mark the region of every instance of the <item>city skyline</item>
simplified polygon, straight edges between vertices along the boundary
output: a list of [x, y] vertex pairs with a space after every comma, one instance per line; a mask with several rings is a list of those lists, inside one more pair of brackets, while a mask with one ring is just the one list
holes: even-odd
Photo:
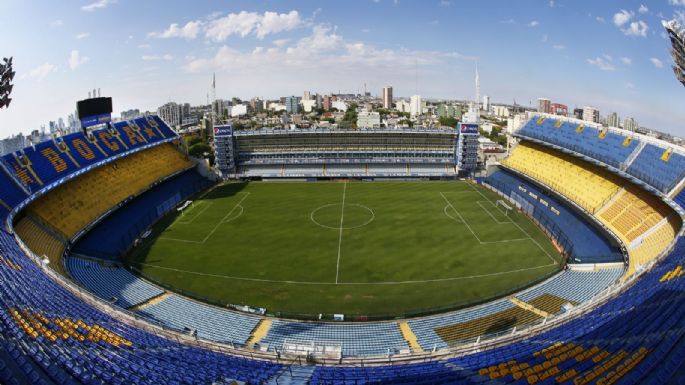
[[452, 99], [473, 99], [473, 77], [477, 60], [484, 95], [490, 95], [493, 102], [534, 106], [539, 96], [574, 107], [596, 106], [605, 114], [614, 110], [621, 116], [634, 116], [643, 126], [685, 137], [683, 104], [685, 92], [672, 76], [667, 38], [660, 24], [660, 20], [685, 17], [685, 7], [678, 1], [638, 2], [542, 1], [517, 4], [495, 0], [488, 5], [451, 1], [419, 2], [383, 0], [356, 1], [354, 8], [344, 4], [309, 2], [268, 2], [257, 4], [245, 1], [227, 3], [197, 2], [166, 8], [162, 2], [134, 3], [123, 0], [84, 1], [63, 3], [9, 1], [0, 20], [13, 33], [0, 36], [5, 56], [13, 56], [17, 73], [11, 108], [0, 111], [0, 139], [21, 132], [26, 133], [73, 111], [77, 100], [85, 97], [89, 89], [98, 88], [114, 99], [115, 114], [133, 108], [152, 111], [169, 101], [205, 104], [213, 72], [217, 73], [217, 96], [221, 98], [239, 97], [246, 100], [256, 96], [271, 99], [311, 90], [320, 93], [359, 93], [365, 85], [373, 95], [382, 97], [382, 87], [392, 84], [394, 96]]

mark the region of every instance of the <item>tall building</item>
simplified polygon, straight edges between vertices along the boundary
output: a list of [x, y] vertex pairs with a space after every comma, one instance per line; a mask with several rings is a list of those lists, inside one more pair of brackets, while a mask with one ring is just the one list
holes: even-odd
[[619, 127], [620, 125], [620, 120], [618, 114], [615, 112], [611, 112], [607, 117], [607, 125], [611, 127]]
[[413, 95], [410, 99], [410, 111], [409, 111], [411, 116], [417, 116], [422, 114], [423, 113], [422, 100], [420, 95]]
[[538, 98], [538, 105], [537, 112], [544, 113], [550, 113], [551, 111], [551, 102], [549, 99], [545, 98]]
[[598, 109], [594, 107], [590, 106], [585, 106], [583, 109], [583, 115], [582, 120], [588, 121], [590, 122], [599, 123], [600, 121], [600, 114]]
[[323, 109], [326, 111], [330, 110], [330, 109], [332, 105], [332, 97], [329, 95], [324, 95], [322, 105], [323, 103]]
[[168, 124], [173, 127], [180, 126], [182, 121], [181, 110], [180, 106], [174, 102], [170, 102], [165, 104], [157, 109], [157, 114]]
[[388, 109], [392, 108], [393, 104], [393, 90], [392, 86], [387, 86], [383, 88], [383, 108]]
[[22, 134], [18, 134], [18, 135], [6, 138], [7, 139], [0, 140], [0, 156], [14, 152], [19, 150], [27, 146], [27, 140]]
[[662, 25], [666, 30], [670, 39], [672, 46], [671, 54], [675, 64], [672, 67], [675, 75], [678, 81], [685, 86], [685, 30], [675, 19], [670, 21], [662, 21]]
[[634, 131], [639, 127], [638, 123], [634, 118], [630, 117], [626, 117], [623, 124], [623, 128], [627, 130]]
[[289, 96], [285, 98], [286, 113], [295, 114], [299, 112], [299, 98], [295, 96]]
[[303, 97], [302, 100], [311, 100], [311, 95], [310, 91], [304, 91]]
[[381, 123], [380, 113], [378, 112], [362, 111], [358, 113], [357, 122], [357, 128], [376, 128], [380, 127]]
[[552, 103], [550, 107], [550, 112], [548, 112], [555, 115], [564, 116], [568, 116], [568, 108], [566, 105], [559, 103]]
[[483, 101], [482, 110], [486, 112], [489, 112], [491, 108], [491, 100], [490, 96], [485, 95], [484, 97], [483, 95]]

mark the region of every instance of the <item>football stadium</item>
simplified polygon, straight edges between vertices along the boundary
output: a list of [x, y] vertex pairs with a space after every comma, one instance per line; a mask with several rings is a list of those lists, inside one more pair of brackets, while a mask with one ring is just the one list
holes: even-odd
[[[79, 102], [79, 112], [88, 129], [47, 140], [0, 157], [0, 384], [450, 384], [682, 384], [685, 377], [685, 267], [685, 148], [669, 142], [628, 130], [569, 117], [528, 111], [505, 158], [483, 173], [475, 173], [478, 127], [471, 123], [441, 128], [315, 128], [235, 130], [231, 123], [213, 126], [216, 169], [188, 154], [187, 139], [156, 114], [110, 123], [111, 98], [95, 98]], [[677, 64], [682, 57], [683, 34], [676, 22], [667, 23]]]

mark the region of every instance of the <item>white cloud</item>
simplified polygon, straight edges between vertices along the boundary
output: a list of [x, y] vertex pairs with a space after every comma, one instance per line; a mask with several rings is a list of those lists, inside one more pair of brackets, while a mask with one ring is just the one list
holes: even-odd
[[555, 2], [554, 0], [550, 0], [549, 3], [548, 2], [550, 8], [554, 8], [555, 6]]
[[515, 20], [513, 18], [509, 18], [511, 19], [508, 19], [500, 21], [501, 24], [515, 24]]
[[298, 11], [293, 10], [286, 14], [285, 13], [279, 14], [275, 12], [265, 12], [260, 23], [259, 24], [256, 29], [256, 35], [259, 39], [263, 39], [266, 35], [291, 30], [298, 27], [302, 23]]
[[635, 13], [624, 10], [622, 10], [613, 15], [613, 23], [618, 27], [620, 27], [627, 23], [627, 22], [631, 20]]
[[671, 5], [680, 6], [685, 6], [685, 0], [669, 0], [669, 4]]
[[51, 73], [56, 71], [57, 67], [51, 64], [46, 62], [46, 63], [34, 68], [27, 74], [20, 77], [20, 79], [31, 78], [41, 81], [42, 80]]
[[626, 36], [632, 36], [647, 37], [647, 33], [649, 29], [648, 25], [644, 21], [640, 20], [636, 21], [630, 23], [628, 27], [624, 29], [621, 29]]
[[81, 9], [83, 11], [90, 12], [94, 11], [98, 9], [104, 8], [111, 4], [115, 2], [114, 0], [99, 0], [95, 2], [87, 5], [82, 6]]
[[169, 61], [173, 59], [173, 56], [169, 54], [164, 54], [166, 55], [144, 55], [140, 58], [145, 61], [149, 61], [164, 60]]
[[639, 13], [644, 14], [648, 12], [649, 10], [647, 6], [643, 4], [641, 4], [638, 10]]
[[287, 44], [290, 40], [291, 39], [278, 39], [273, 41], [272, 40], [273, 45], [278, 46], [276, 47], [281, 47]]
[[200, 31], [201, 23], [200, 21], [191, 21], [187, 23], [182, 27], [179, 27], [179, 24], [174, 23], [170, 25], [167, 29], [162, 32], [152, 32], [148, 34], [148, 37], [165, 38], [173, 38], [177, 37], [187, 39], [193, 39], [197, 36]]
[[587, 62], [603, 71], [614, 71], [615, 69], [610, 56], [606, 55], [603, 56], [605, 57], [597, 57], [593, 59], [587, 59]]
[[72, 50], [69, 57], [68, 61], [69, 67], [73, 70], [74, 70], [83, 64], [89, 61], [89, 57], [81, 56], [78, 50]]
[[536, 20], [531, 21], [528, 25], [530, 27], [537, 27], [539, 24], [540, 23]]
[[632, 59], [627, 57], [621, 57], [621, 61], [625, 64], [627, 65], [631, 65], [632, 63]]
[[75, 37], [80, 40], [81, 39], [89, 38], [90, 34], [89, 32], [86, 32], [78, 34]]
[[552, 46], [554, 48], [552, 49], [558, 50], [562, 50], [566, 49], [566, 46], [560, 44], [556, 44]]
[[653, 58], [650, 58], [651, 63], [657, 68], [662, 68], [663, 66], [663, 64], [661, 60], [657, 58], [651, 57]]
[[266, 12], [262, 13], [241, 11], [240, 13], [230, 13], [226, 16], [215, 19], [210, 22], [205, 31], [206, 37], [217, 42], [224, 41], [231, 35], [237, 35], [245, 37], [253, 33], [261, 40], [267, 35], [295, 29], [304, 23], [297, 11], [293, 10], [287, 13]]
[[[321, 70], [335, 66], [347, 74], [354, 72], [357, 76], [362, 73], [386, 73], [391, 70], [395, 73], [412, 74], [417, 63], [422, 66], [440, 65], [455, 60], [475, 60], [475, 58], [454, 52], [424, 51], [411, 51], [404, 49], [380, 49], [362, 42], [348, 42], [330, 26], [317, 25], [312, 27], [311, 34], [289, 44], [275, 47], [260, 47], [250, 50], [241, 50], [225, 45], [219, 48], [212, 57], [194, 58], [186, 63], [184, 70], [192, 73], [203, 72], [209, 70], [223, 70], [235, 73], [252, 73], [258, 68], [261, 73], [277, 73], [285, 68], [297, 69], [298, 71], [318, 76], [322, 76], [330, 71]], [[340, 72], [337, 76], [343, 76]]]
[[137, 47], [140, 49], [147, 49], [151, 48], [151, 45], [149, 44], [139, 44]]
[[441, 0], [439, 3], [440, 6], [446, 7], [451, 5], [452, 3], [451, 1], [445, 0]]
[[595, 20], [601, 23], [605, 23], [605, 19], [602, 17], [598, 16], [594, 19], [597, 19]]
[[63, 26], [64, 23], [63, 22], [61, 19], [58, 19], [53, 21], [49, 24], [53, 27], [59, 27]]

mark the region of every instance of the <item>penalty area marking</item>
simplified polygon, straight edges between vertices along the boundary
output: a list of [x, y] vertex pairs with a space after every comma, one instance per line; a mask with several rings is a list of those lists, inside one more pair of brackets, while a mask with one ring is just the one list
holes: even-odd
[[497, 224], [510, 224], [512, 223], [511, 219], [510, 219], [506, 221], [501, 221], [496, 218], [495, 217], [482, 203], [483, 202], [490, 203], [488, 204], [493, 205], [495, 204], [490, 201], [479, 201], [475, 202], [494, 220]]
[[421, 280], [391, 281], [365, 282], [339, 282], [335, 283], [331, 282], [302, 281], [286, 280], [275, 280], [232, 276], [192, 271], [138, 262], [130, 265], [144, 266], [152, 268], [173, 271], [186, 274], [234, 280], [286, 284], [319, 285], [390, 285], [413, 284], [444, 282], [499, 276], [508, 274], [534, 270], [545, 268], [558, 265], [553, 263], [531, 267], [499, 272], [466, 276]]
[[[522, 241], [531, 240], [535, 242], [528, 234], [528, 238], [522, 238], [510, 239], [494, 241], [482, 241], [468, 223], [463, 217], [454, 207], [451, 202], [447, 199], [443, 192], [440, 192], [440, 194], [446, 202], [447, 206], [445, 207], [444, 212], [448, 217], [456, 221], [456, 222], [464, 224], [467, 228], [480, 244], [484, 245], [487, 244], [492, 244], [514, 242]], [[448, 213], [448, 208], [452, 210], [459, 218], [459, 220]]]
[[[250, 192], [240, 192], [240, 194], [245, 194], [236, 205], [234, 205], [230, 211], [224, 216], [201, 241], [182, 239], [170, 237], [160, 236], [159, 239], [190, 243], [203, 244], [215, 233], [221, 224], [228, 223], [240, 217], [244, 213], [244, 208], [241, 204], [250, 194]], [[235, 216], [231, 217], [231, 214], [238, 208], [240, 208], [240, 212]]]
[[[553, 263], [557, 264], [559, 263], [546, 249], [542, 247], [539, 242], [532, 237], [529, 233], [522, 228], [522, 227], [512, 220], [511, 224], [512, 223], [522, 232], [532, 240], [538, 247], [541, 250], [553, 261]], [[466, 182], [470, 187], [484, 198], [492, 203], [492, 201], [480, 191], [470, 183]]]
[[[189, 216], [193, 215], [191, 219], [178, 220], [178, 224], [187, 225], [192, 223], [206, 211], [214, 202], [200, 201], [197, 205], [193, 204], [193, 205], [189, 211], [191, 211], [190, 213], [182, 212], [182, 217]], [[194, 210], [199, 205], [203, 205], [195, 215]]]

